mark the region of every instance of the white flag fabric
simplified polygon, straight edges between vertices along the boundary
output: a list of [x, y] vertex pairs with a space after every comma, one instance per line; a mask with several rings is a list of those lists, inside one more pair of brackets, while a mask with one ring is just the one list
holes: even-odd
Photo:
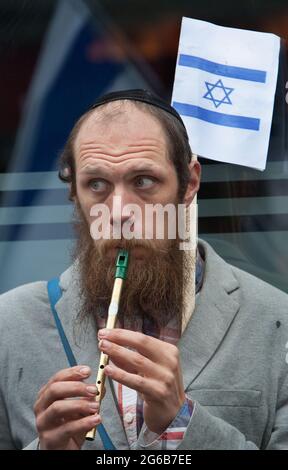
[[197, 154], [209, 159], [243, 165], [261, 170], [265, 169], [267, 157], [279, 63], [280, 38], [273, 34], [250, 31], [218, 26], [204, 21], [183, 17], [172, 98], [172, 104], [182, 117], [187, 129], [192, 150]]

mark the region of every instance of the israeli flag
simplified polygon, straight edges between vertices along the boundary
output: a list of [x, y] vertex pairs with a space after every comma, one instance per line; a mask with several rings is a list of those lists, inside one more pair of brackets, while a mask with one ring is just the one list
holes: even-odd
[[172, 104], [182, 117], [187, 129], [191, 146], [194, 153], [209, 159], [242, 165], [261, 170], [265, 169], [267, 157], [278, 71], [280, 38], [273, 34], [222, 27], [206, 22], [183, 17], [172, 99]]

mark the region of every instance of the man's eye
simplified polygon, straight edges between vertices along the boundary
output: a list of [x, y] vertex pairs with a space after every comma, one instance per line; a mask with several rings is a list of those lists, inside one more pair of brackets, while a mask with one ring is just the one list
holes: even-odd
[[136, 186], [139, 188], [148, 188], [152, 187], [155, 182], [155, 179], [151, 177], [143, 176], [138, 176], [136, 180]]
[[89, 181], [89, 186], [93, 191], [97, 191], [98, 192], [103, 191], [107, 188], [107, 184], [104, 180], [98, 179]]

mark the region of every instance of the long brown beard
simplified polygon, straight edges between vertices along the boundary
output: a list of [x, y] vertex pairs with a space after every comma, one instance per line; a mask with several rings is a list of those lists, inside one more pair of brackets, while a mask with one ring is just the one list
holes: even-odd
[[[82, 307], [78, 317], [80, 323], [91, 317], [97, 320], [97, 316], [106, 317], [111, 297], [114, 282], [115, 268], [115, 259], [110, 255], [112, 247], [117, 254], [116, 248], [121, 241], [121, 247], [129, 251], [129, 264], [127, 276], [122, 292], [118, 318], [122, 326], [126, 328], [133, 324], [133, 316], [139, 315], [153, 321], [154, 325], [159, 329], [167, 324], [171, 318], [175, 319], [178, 328], [180, 328], [182, 319], [183, 289], [191, 274], [191, 259], [186, 256], [185, 252], [179, 249], [179, 240], [135, 240], [104, 240], [94, 241], [91, 236], [89, 226], [79, 205], [76, 205], [76, 212], [78, 221], [74, 224], [78, 235], [74, 256], [78, 263], [80, 287], [80, 293], [82, 301]], [[140, 247], [145, 250], [145, 257], [138, 259], [133, 259], [133, 247]]]

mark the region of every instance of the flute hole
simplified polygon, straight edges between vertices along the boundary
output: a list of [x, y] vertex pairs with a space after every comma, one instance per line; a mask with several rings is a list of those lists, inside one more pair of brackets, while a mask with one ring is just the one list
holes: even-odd
[[98, 390], [96, 394], [97, 396], [101, 394], [100, 393]]
[[102, 365], [101, 364], [100, 369], [104, 369], [104, 365]]
[[97, 384], [101, 384], [101, 381], [98, 381]]

